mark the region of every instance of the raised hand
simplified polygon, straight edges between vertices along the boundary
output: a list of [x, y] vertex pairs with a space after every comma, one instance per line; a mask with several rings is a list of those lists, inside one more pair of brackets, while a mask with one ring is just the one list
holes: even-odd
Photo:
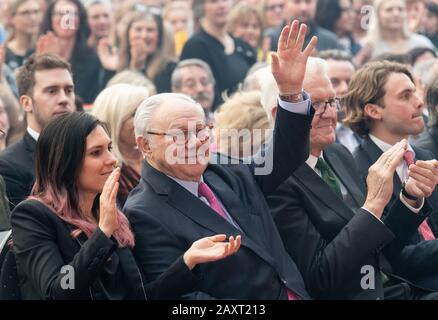
[[119, 56], [116, 47], [110, 45], [109, 40], [108, 38], [104, 38], [99, 41], [97, 48], [97, 53], [100, 61], [103, 67], [107, 70], [116, 71], [119, 65]]
[[189, 269], [192, 270], [197, 264], [211, 262], [219, 260], [227, 257], [237, 252], [240, 246], [241, 242], [241, 237], [240, 235], [235, 238], [232, 236], [229, 237], [229, 242], [224, 242], [226, 239], [226, 235], [214, 235], [216, 236], [206, 237], [201, 239], [194, 242], [190, 248], [185, 252], [184, 256], [184, 260]]
[[405, 190], [408, 194], [418, 198], [427, 198], [432, 194], [436, 187], [438, 183], [438, 160], [431, 160], [425, 161], [417, 160], [416, 163], [411, 165], [408, 172], [409, 177], [407, 181], [405, 186]]
[[390, 200], [393, 192], [393, 177], [396, 169], [402, 160], [407, 147], [407, 141], [404, 139], [397, 143], [381, 155], [377, 161], [369, 168], [367, 179], [367, 196], [364, 207], [380, 218], [384, 209]]
[[114, 232], [118, 229], [119, 225], [118, 218], [118, 210], [116, 202], [117, 194], [119, 186], [120, 168], [116, 168], [111, 174], [106, 181], [100, 196], [99, 228], [103, 231], [108, 238], [110, 238]]
[[46, 34], [39, 37], [36, 44], [36, 54], [39, 55], [46, 54], [50, 54], [61, 55], [61, 50], [58, 37], [52, 32], [51, 31]]
[[139, 38], [140, 39], [135, 39], [132, 44], [131, 42], [130, 56], [131, 54], [130, 68], [138, 71], [142, 70], [145, 66], [146, 61], [148, 53], [147, 52], [147, 46], [144, 40]]
[[284, 27], [280, 35], [279, 39], [277, 52], [271, 54], [272, 62], [271, 69], [281, 95], [295, 94], [301, 92], [306, 69], [306, 64], [308, 59], [315, 47], [317, 42], [317, 37], [312, 37], [312, 38], [307, 46], [303, 51], [303, 46], [308, 27], [304, 24], [299, 25], [299, 20], [294, 20], [291, 24]]

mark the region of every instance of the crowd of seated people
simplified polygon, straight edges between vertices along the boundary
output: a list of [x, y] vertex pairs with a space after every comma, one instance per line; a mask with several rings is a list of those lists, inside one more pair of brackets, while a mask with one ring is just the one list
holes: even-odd
[[[0, 15], [0, 258], [0, 299], [63, 300], [233, 299], [298, 300], [324, 299], [335, 300], [438, 300], [438, 61], [437, 57], [438, 1], [401, 0], [160, 0], [132, 0], [125, 2], [113, 0], [6, 0]], [[75, 275], [71, 283], [65, 280], [71, 270]]]

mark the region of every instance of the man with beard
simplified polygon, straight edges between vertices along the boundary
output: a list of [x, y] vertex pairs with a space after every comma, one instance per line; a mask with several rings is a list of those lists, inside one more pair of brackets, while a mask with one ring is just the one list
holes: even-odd
[[215, 80], [208, 64], [199, 59], [190, 59], [179, 62], [174, 71], [171, 78], [172, 92], [185, 94], [189, 96], [201, 105], [205, 113], [206, 121], [207, 123], [213, 121], [213, 116], [212, 109], [214, 97], [214, 90]]
[[17, 76], [17, 82], [20, 103], [26, 114], [27, 130], [22, 140], [4, 150], [0, 155], [0, 175], [4, 178], [6, 185], [6, 190], [11, 210], [29, 195], [34, 182], [34, 154], [35, 146], [41, 132], [48, 123], [55, 117], [66, 112], [73, 112], [75, 108], [75, 96], [71, 69], [69, 63], [54, 55], [43, 55], [39, 56], [32, 56], [19, 70]]

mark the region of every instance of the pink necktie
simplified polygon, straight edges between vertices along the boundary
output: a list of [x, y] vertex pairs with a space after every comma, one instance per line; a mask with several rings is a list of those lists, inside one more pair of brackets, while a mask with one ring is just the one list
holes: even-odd
[[286, 288], [287, 290], [288, 300], [300, 300], [298, 296], [288, 288]]
[[[426, 220], [425, 219], [419, 227], [419, 231], [425, 240], [435, 240], [435, 237], [433, 233]], [[414, 163], [414, 159], [412, 151], [407, 150], [404, 154], [404, 159], [408, 167], [408, 169], [410, 165]]]
[[210, 205], [211, 208], [219, 214], [223, 218], [227, 220], [226, 216], [224, 212], [221, 207], [219, 202], [207, 184], [203, 182], [200, 182], [198, 188], [198, 192], [199, 196], [201, 196], [205, 197]]

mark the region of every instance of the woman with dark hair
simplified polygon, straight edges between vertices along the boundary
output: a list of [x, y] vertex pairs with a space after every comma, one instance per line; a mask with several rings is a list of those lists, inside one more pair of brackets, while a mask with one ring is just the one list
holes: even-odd
[[425, 13], [422, 20], [423, 34], [429, 38], [432, 42], [434, 46], [438, 48], [438, 4], [432, 1], [427, 1], [425, 4]]
[[137, 266], [131, 250], [136, 243], [127, 218], [117, 209], [116, 198], [119, 185], [120, 169], [113, 169], [116, 161], [111, 152], [111, 141], [105, 125], [89, 114], [76, 112], [60, 116], [47, 125], [41, 134], [36, 147], [36, 180], [30, 197], [15, 208], [11, 217], [12, 235], [22, 298], [29, 299], [172, 299], [194, 289], [198, 279], [193, 269], [197, 264], [221, 259], [237, 251], [240, 245], [240, 237], [230, 237], [230, 243], [224, 243], [226, 235], [218, 235], [198, 240], [165, 272], [155, 281], [147, 284]]
[[135, 13], [127, 20], [127, 24], [124, 35], [121, 40], [120, 49], [120, 63], [117, 70], [122, 71], [128, 69], [138, 71], [146, 75], [155, 85], [158, 93], [167, 92], [171, 92], [171, 75], [176, 65], [174, 40], [170, 30], [164, 25], [159, 10], [155, 8], [151, 8], [141, 5], [137, 5]]
[[109, 78], [113, 76], [114, 72], [117, 67], [117, 60], [111, 55], [102, 55], [99, 57], [93, 49], [88, 46], [88, 39], [90, 34], [90, 30], [87, 23], [87, 17], [85, 9], [82, 3], [78, 0], [56, 0], [50, 4], [43, 20], [40, 32], [42, 36], [38, 39], [37, 46], [37, 53], [53, 53], [59, 55], [71, 63], [74, 79], [76, 93], [82, 98], [85, 104], [92, 103], [99, 92], [105, 85]]
[[353, 56], [359, 52], [361, 48], [360, 44], [355, 41], [353, 37], [354, 21], [355, 18], [354, 11], [351, 0], [319, 0], [317, 6], [315, 20], [320, 26], [333, 32], [337, 35], [339, 44]]
[[243, 41], [234, 37], [227, 32], [227, 22], [231, 7], [231, 0], [216, 1], [206, 0], [193, 0], [193, 11], [201, 13], [201, 30], [192, 36], [186, 43], [180, 56], [180, 60], [195, 58], [205, 61], [211, 68], [215, 81], [215, 92], [214, 109], [223, 101], [222, 94], [227, 91], [230, 94], [237, 90], [239, 83], [243, 81], [249, 69], [256, 61], [256, 52], [252, 47]]

